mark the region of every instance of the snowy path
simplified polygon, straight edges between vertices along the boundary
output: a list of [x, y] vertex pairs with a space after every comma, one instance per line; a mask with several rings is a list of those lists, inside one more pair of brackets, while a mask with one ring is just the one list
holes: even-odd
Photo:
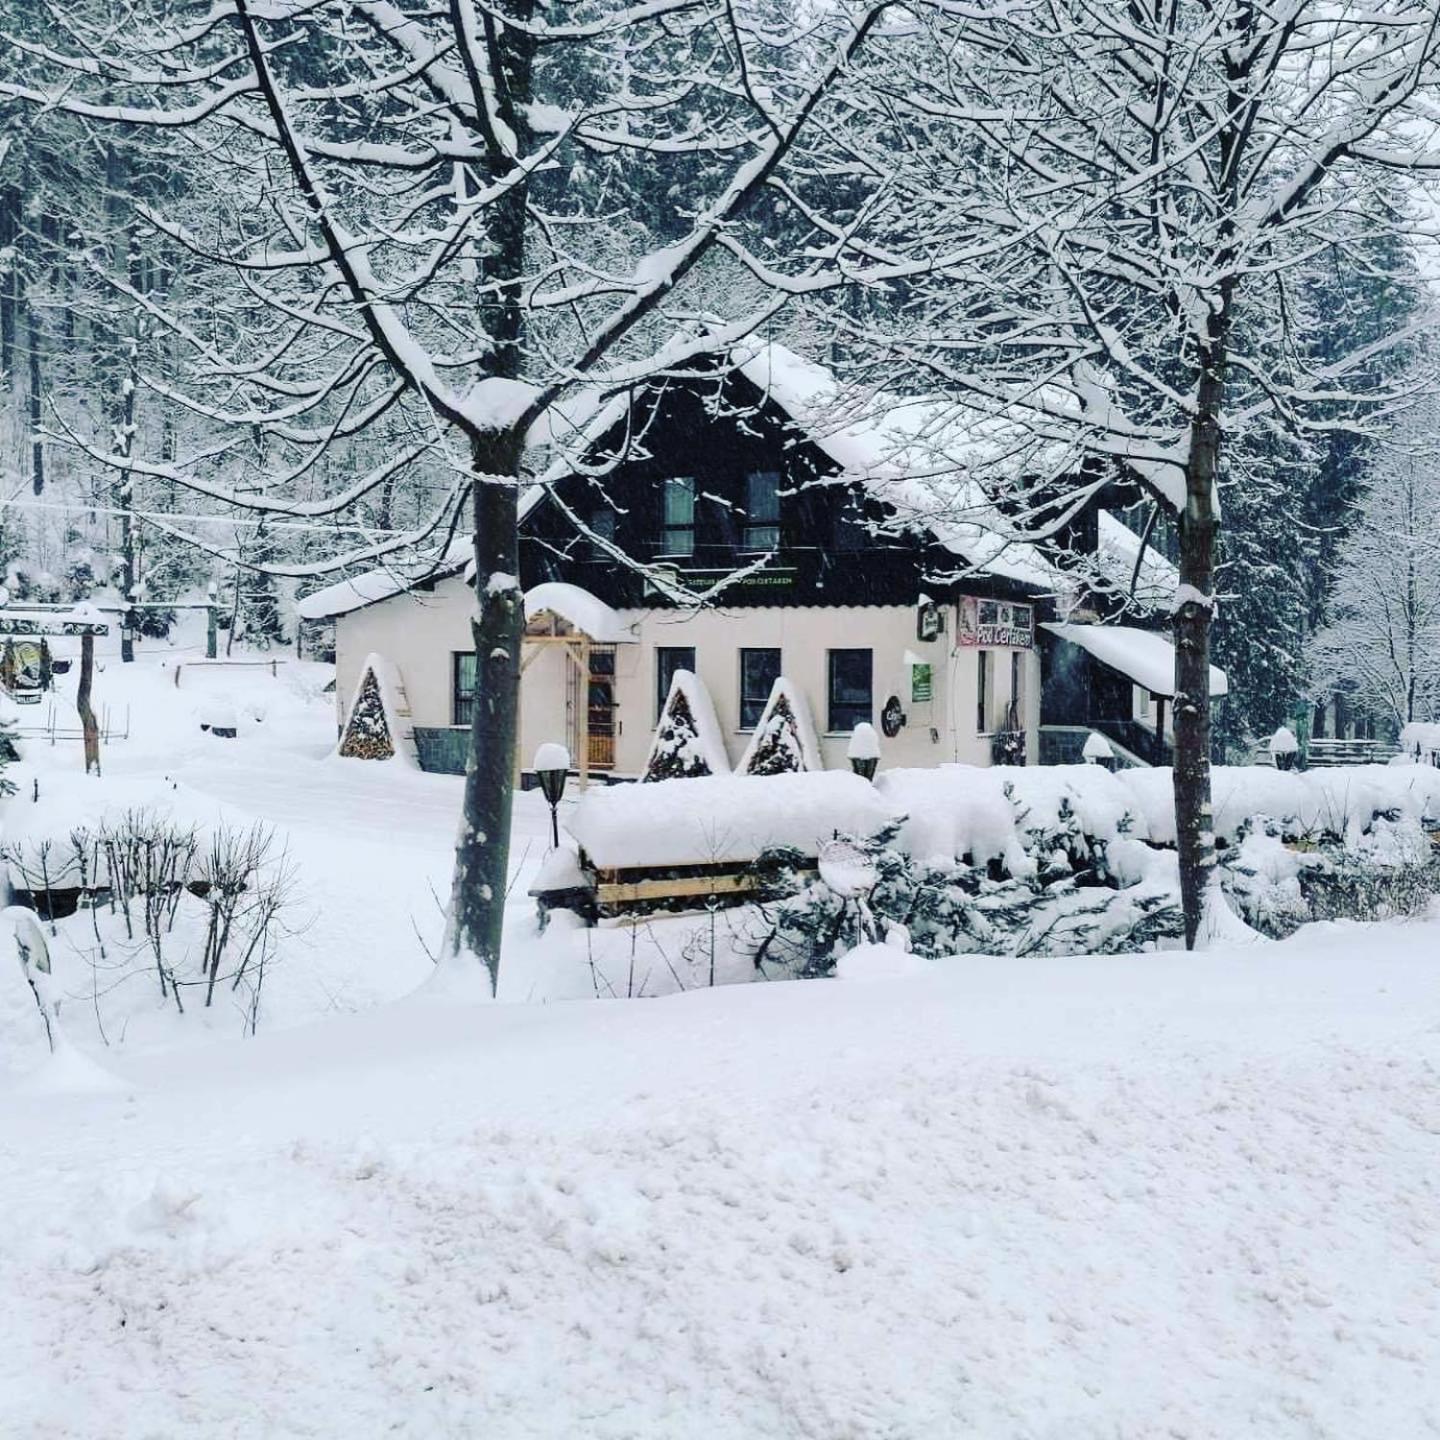
[[1336, 932], [1249, 953], [1022, 962], [958, 961], [906, 981], [749, 986], [648, 1002], [443, 1008], [418, 1001], [196, 1052], [117, 1057], [125, 1094], [7, 1100], [0, 1108], [0, 1198], [9, 1238], [0, 1255], [0, 1408], [7, 1440], [91, 1436], [746, 1437], [1152, 1440], [1154, 1436], [1408, 1438], [1440, 1433], [1440, 1387], [1432, 1362], [1440, 1336], [1440, 924]]

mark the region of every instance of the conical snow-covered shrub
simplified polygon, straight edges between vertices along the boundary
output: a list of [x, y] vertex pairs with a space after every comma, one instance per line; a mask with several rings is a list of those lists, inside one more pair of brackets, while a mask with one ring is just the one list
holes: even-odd
[[749, 745], [737, 768], [737, 773], [757, 776], [823, 770], [818, 741], [808, 706], [803, 695], [783, 676], [777, 678]]
[[646, 782], [729, 773], [729, 763], [714, 706], [706, 687], [692, 671], [679, 670], [674, 673], [641, 779]]

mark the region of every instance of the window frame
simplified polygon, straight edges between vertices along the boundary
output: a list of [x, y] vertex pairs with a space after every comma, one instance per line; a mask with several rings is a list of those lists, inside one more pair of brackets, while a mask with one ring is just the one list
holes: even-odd
[[[753, 731], [759, 724], [777, 679], [783, 674], [783, 652], [781, 647], [740, 647], [738, 651], [739, 678], [738, 689], [738, 730], [745, 732]], [[758, 699], [758, 707], [754, 709], [752, 718], [747, 721], [747, 705], [756, 705], [755, 695], [748, 692], [747, 682], [746, 659], [751, 656], [774, 656], [774, 673], [764, 686], [764, 695]]]
[[[781, 542], [781, 490], [784, 479], [778, 470], [752, 470], [745, 473], [745, 515], [742, 530], [742, 547], [747, 552], [762, 553], [779, 549]], [[761, 497], [765, 502], [763, 506], [758, 505], [754, 485], [762, 479], [773, 480], [773, 486]], [[757, 513], [763, 508], [763, 517]]]
[[[851, 734], [859, 723], [874, 723], [874, 652], [872, 647], [842, 647], [827, 650], [827, 735]], [[866, 699], [864, 703], [864, 713], [860, 714], [860, 701], [839, 700], [836, 693], [837, 661], [842, 657], [851, 657], [865, 655], [867, 670]], [[838, 711], [853, 712], [847, 717], [849, 723], [843, 723]]]
[[[684, 669], [696, 674], [696, 646], [655, 646], [654, 651], [655, 694], [654, 723], [658, 724], [664, 710], [674, 673], [678, 670]], [[673, 657], [679, 655], [688, 655], [688, 663], [674, 664], [667, 670], [665, 657]]]
[[[696, 479], [692, 476], [666, 476], [662, 489], [661, 530], [657, 555], [661, 558], [690, 559], [694, 557], [696, 545], [696, 512], [697, 490]], [[688, 521], [679, 524], [671, 519], [671, 496], [688, 495]], [[681, 540], [678, 544], [673, 541], [674, 536], [688, 536], [688, 540]]]
[[[477, 691], [478, 671], [478, 657], [475, 651], [452, 652], [451, 678], [451, 727], [469, 727], [473, 724], [475, 699]], [[461, 689], [461, 675], [465, 660], [470, 662], [470, 686], [467, 693]]]

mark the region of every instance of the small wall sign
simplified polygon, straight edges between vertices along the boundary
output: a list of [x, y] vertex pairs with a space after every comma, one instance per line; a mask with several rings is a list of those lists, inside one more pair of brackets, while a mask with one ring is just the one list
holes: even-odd
[[920, 602], [917, 608], [916, 633], [917, 639], [923, 642], [931, 642], [938, 638], [944, 628], [944, 613], [941, 606], [927, 599]]
[[895, 738], [906, 723], [906, 716], [898, 696], [893, 695], [886, 700], [881, 713], [881, 728], [887, 738]]
[[926, 703], [932, 700], [933, 688], [932, 665], [926, 664], [915, 664], [910, 667], [911, 679], [911, 703]]

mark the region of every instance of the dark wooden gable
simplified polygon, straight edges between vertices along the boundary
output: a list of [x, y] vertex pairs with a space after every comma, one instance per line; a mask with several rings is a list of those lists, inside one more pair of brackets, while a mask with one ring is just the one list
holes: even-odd
[[[693, 590], [703, 590], [760, 559], [768, 545], [771, 517], [753, 512], [751, 476], [778, 475], [778, 548], [772, 560], [724, 588], [724, 606], [913, 604], [922, 592], [939, 599], [953, 592], [1024, 599], [1028, 588], [984, 575], [953, 580], [958, 560], [924, 534], [875, 534], [868, 522], [883, 521], [885, 511], [856, 484], [837, 479], [838, 466], [746, 378], [733, 372], [723, 378], [671, 381], [645, 393], [631, 406], [631, 414], [595, 442], [591, 453], [598, 458], [627, 450], [626, 457], [603, 479], [571, 474], [554, 487], [562, 505], [543, 500], [524, 522], [521, 545], [522, 581], [527, 587], [545, 580], [563, 580], [582, 586], [617, 608], [667, 604], [654, 582], [581, 536], [565, 511], [567, 507], [638, 563], [667, 568]], [[676, 477], [693, 481], [693, 536], [666, 528], [666, 481]]]

